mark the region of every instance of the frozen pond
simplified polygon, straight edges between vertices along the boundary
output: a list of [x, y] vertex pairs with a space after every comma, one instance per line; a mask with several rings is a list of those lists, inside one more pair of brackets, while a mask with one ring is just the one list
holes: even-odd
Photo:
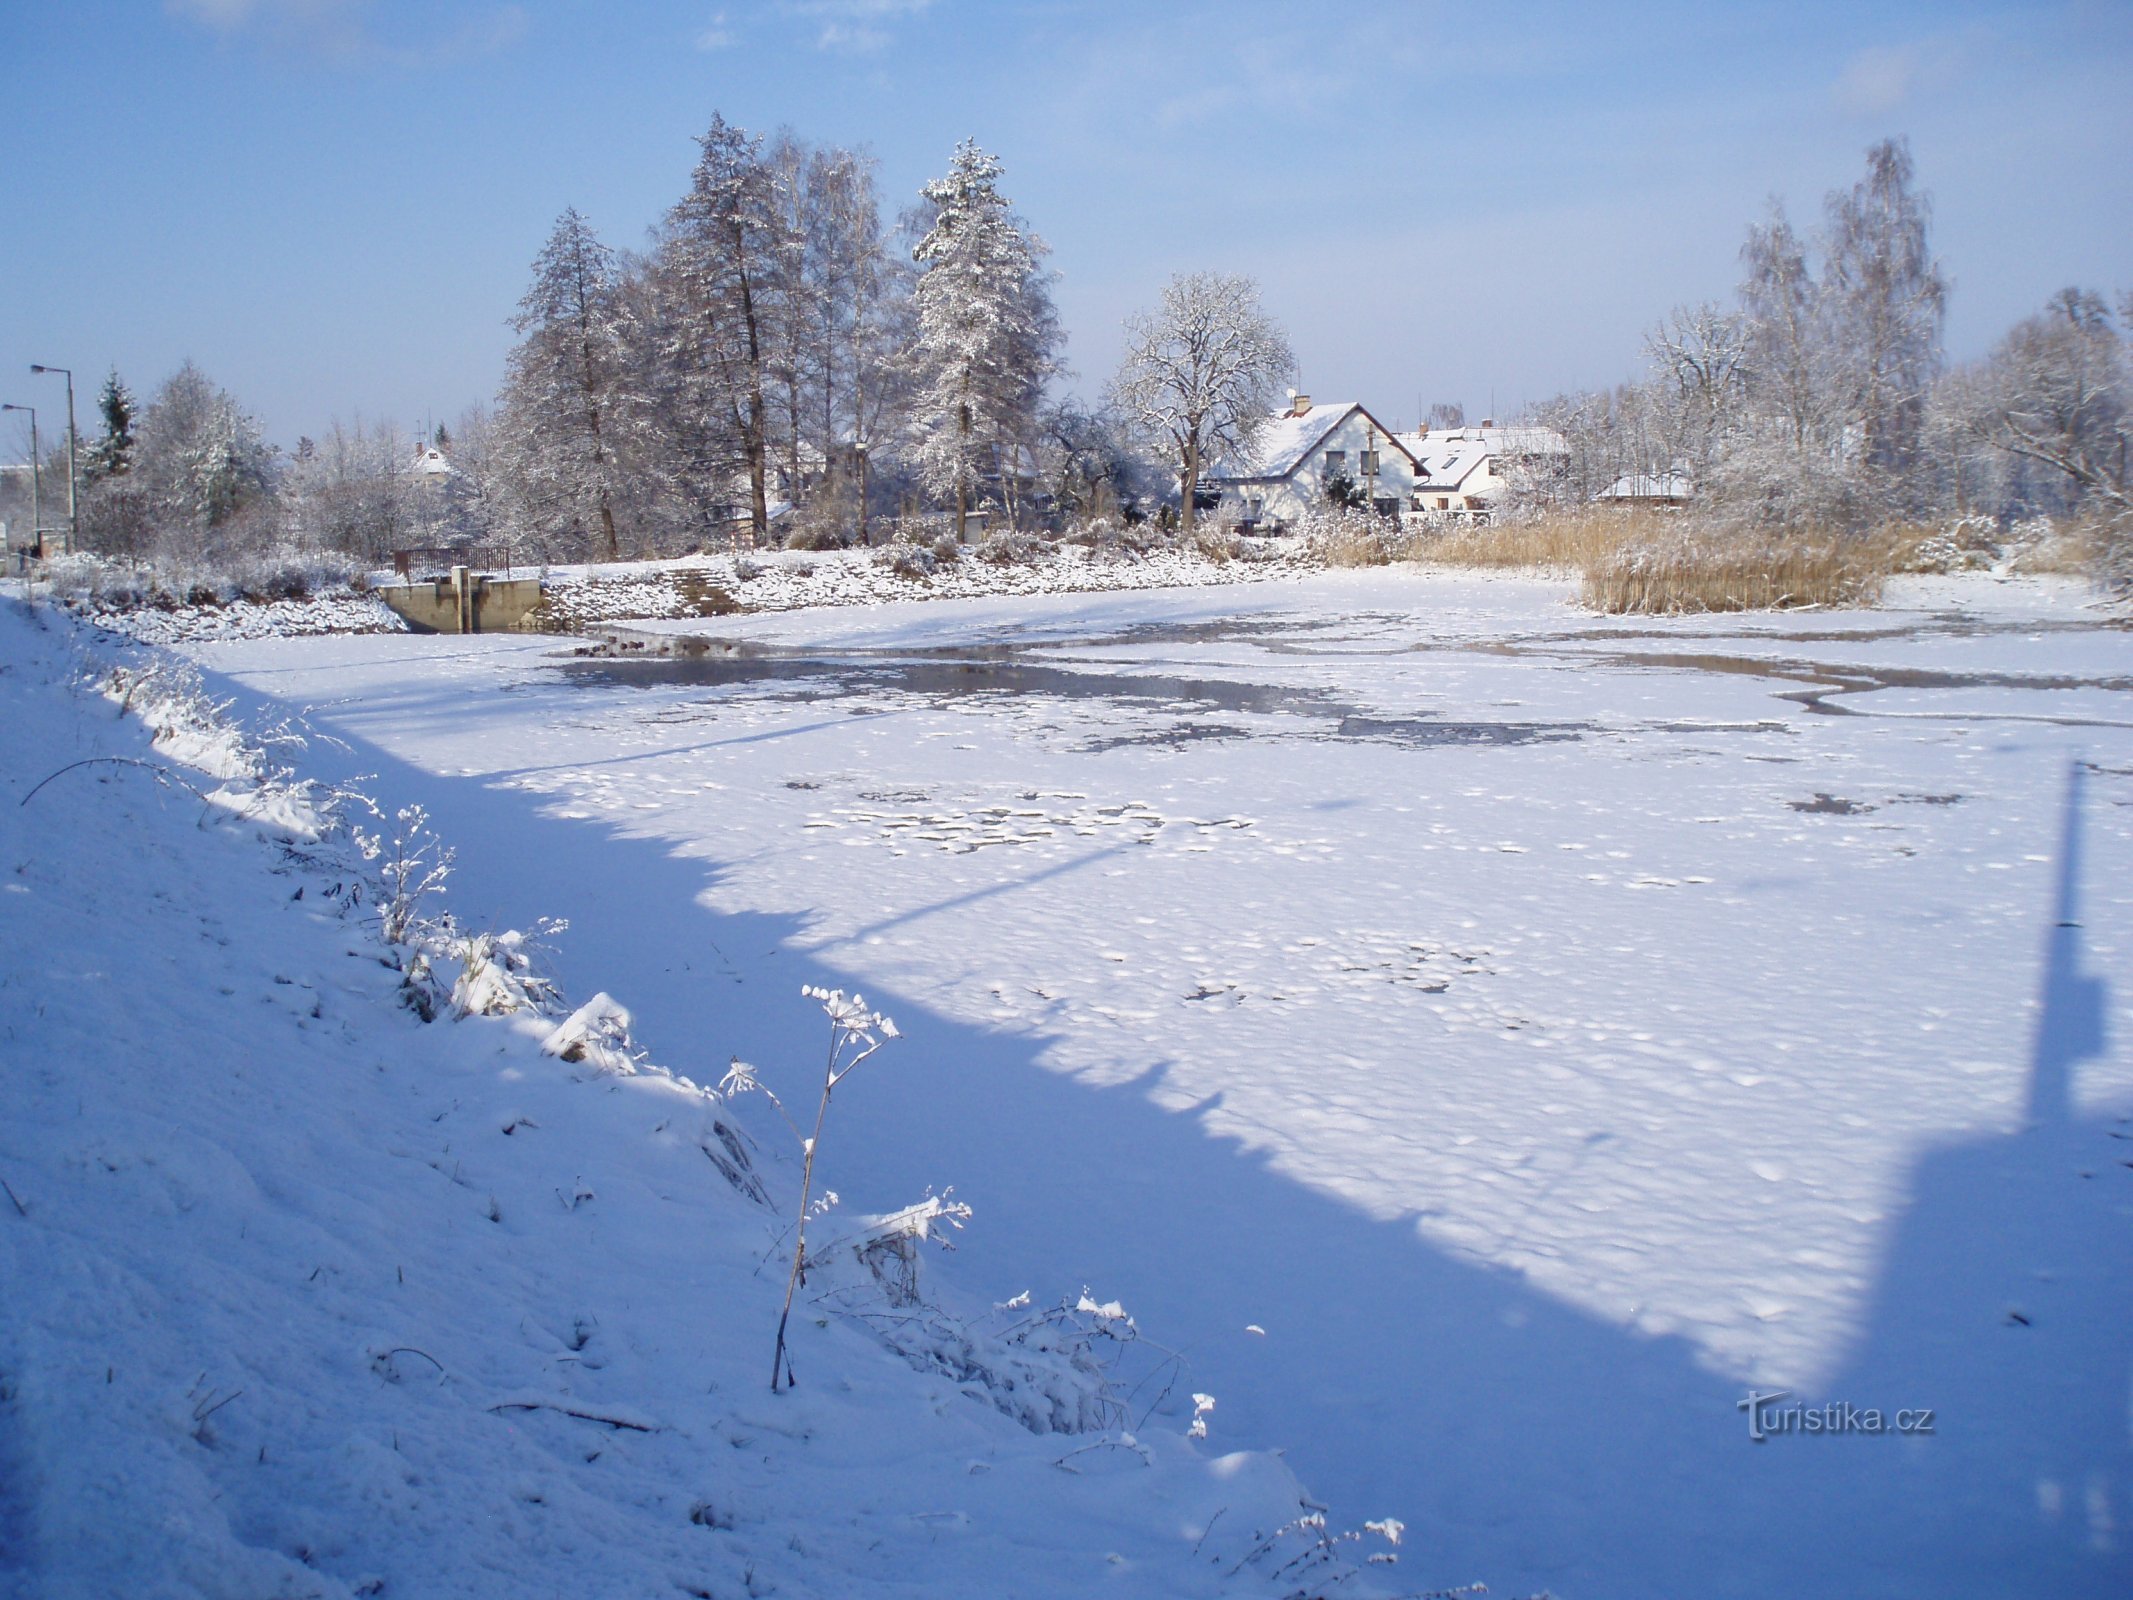
[[[1214, 1443], [1280, 1445], [1345, 1526], [1388, 1514], [1410, 1523], [1409, 1581], [1577, 1596], [2124, 1592], [2133, 1505], [2126, 1404], [2133, 1363], [2133, 1014], [2133, 635], [2074, 591], [1976, 581], [1923, 587], [1886, 612], [1627, 622], [1568, 610], [1561, 585], [1381, 572], [1215, 591], [894, 606], [717, 620], [718, 650], [682, 661], [563, 659], [556, 640], [352, 638], [196, 647], [230, 690], [308, 708], [388, 801], [423, 800], [461, 851], [454, 903], [470, 922], [571, 918], [561, 960], [572, 992], [613, 991], [662, 1062], [713, 1081], [732, 1054], [796, 1083], [809, 1069], [800, 983], [861, 986], [910, 1036], [843, 1097], [822, 1160], [848, 1205], [875, 1210], [949, 1183], [978, 1213], [944, 1286], [968, 1299], [1116, 1295], [1217, 1400]], [[1934, 1438], [1748, 1438], [1748, 1386], [1858, 1405], [1937, 1408]]]

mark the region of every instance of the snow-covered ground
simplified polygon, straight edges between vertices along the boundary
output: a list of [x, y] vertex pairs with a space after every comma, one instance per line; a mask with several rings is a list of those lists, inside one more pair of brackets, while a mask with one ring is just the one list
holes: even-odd
[[[799, 1388], [774, 1397], [767, 1386], [785, 1225], [757, 1191], [790, 1205], [791, 1140], [751, 1155], [726, 1103], [649, 1063], [559, 1059], [562, 1006], [424, 1023], [403, 1003], [414, 951], [381, 942], [367, 867], [346, 831], [322, 827], [324, 794], [276, 773], [324, 747], [281, 718], [248, 750], [168, 673], [84, 693], [102, 669], [63, 618], [0, 600], [0, 1040], [0, 1595], [27, 1600], [392, 1596], [1289, 1594], [1301, 1576], [1376, 1595], [1355, 1567], [1394, 1533], [1319, 1525], [1279, 1459], [1192, 1438], [1193, 1398], [1155, 1405], [1177, 1370], [1151, 1363], [1101, 1302], [1046, 1318], [1045, 1303], [987, 1311], [939, 1284], [940, 1311], [890, 1300], [846, 1247], [883, 1229], [847, 1205], [818, 1220], [792, 1334]], [[790, 984], [760, 1002], [794, 1050], [823, 1048], [825, 1020]], [[1117, 1375], [1158, 1381], [1128, 1398], [1075, 1354]], [[1096, 1425], [1077, 1435], [1023, 1426], [1047, 1415]], [[827, 1139], [863, 1143], [864, 1126], [840, 1113]], [[446, 986], [460, 940], [431, 946]]]
[[[841, 1093], [824, 1176], [862, 1214], [950, 1182], [976, 1212], [948, 1278], [974, 1297], [1115, 1295], [1217, 1401], [1220, 1438], [1277, 1449], [1347, 1527], [1388, 1513], [1408, 1521], [1407, 1579], [1583, 1596], [2122, 1594], [2133, 1575], [2133, 1081], [2126, 953], [2133, 948], [2133, 635], [2076, 587], [1978, 577], [1900, 582], [1880, 611], [1651, 621], [1574, 612], [1565, 584], [1389, 569], [1211, 590], [873, 606], [673, 624], [729, 645], [687, 662], [559, 661], [556, 640], [360, 638], [195, 645], [212, 681], [257, 708], [300, 708], [351, 748], [306, 752], [318, 771], [366, 772], [385, 801], [425, 803], [460, 849], [460, 915], [507, 926], [568, 916], [558, 964], [571, 991], [613, 990], [660, 1061], [708, 1082], [738, 1053], [789, 1100], [806, 1092], [791, 995], [801, 982], [863, 988], [905, 1028], [895, 1056]], [[1935, 1413], [1931, 1435], [1750, 1438], [1749, 1388], [1797, 1401]]]

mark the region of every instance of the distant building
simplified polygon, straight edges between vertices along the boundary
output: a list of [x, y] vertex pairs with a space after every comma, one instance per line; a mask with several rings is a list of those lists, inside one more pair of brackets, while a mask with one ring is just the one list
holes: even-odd
[[1292, 525], [1308, 513], [1334, 504], [1334, 490], [1342, 486], [1387, 517], [1412, 509], [1418, 468], [1415, 458], [1394, 433], [1356, 402], [1314, 404], [1308, 395], [1296, 395], [1289, 410], [1272, 416], [1261, 428], [1248, 459], [1228, 463], [1204, 479], [1204, 490], [1217, 496], [1216, 513], [1223, 522], [1246, 529], [1277, 531]]
[[1679, 468], [1660, 473], [1626, 474], [1618, 478], [1594, 498], [1601, 503], [1620, 505], [1635, 505], [1671, 508], [1685, 506], [1694, 498], [1694, 488], [1689, 474]]
[[1488, 514], [1522, 483], [1556, 477], [1568, 468], [1569, 443], [1555, 430], [1538, 427], [1500, 427], [1486, 420], [1480, 426], [1417, 431], [1399, 436], [1401, 443], [1418, 463], [1414, 510], [1426, 516], [1468, 519]]

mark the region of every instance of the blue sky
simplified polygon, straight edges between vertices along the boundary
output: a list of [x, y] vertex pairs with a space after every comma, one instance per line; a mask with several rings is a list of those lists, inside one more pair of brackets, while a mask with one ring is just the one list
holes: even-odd
[[1301, 356], [1303, 387], [1410, 424], [1420, 403], [1458, 399], [1474, 414], [1630, 374], [1643, 330], [1675, 303], [1729, 294], [1742, 230], [1775, 193], [1810, 221], [1825, 190], [1854, 181], [1871, 141], [1905, 133], [1936, 207], [1936, 246], [1954, 280], [1950, 353], [1972, 356], [2064, 283], [2133, 289], [2133, 4], [1484, 4], [1386, 0], [1367, 6], [1142, 0], [640, 0], [0, 0], [0, 91], [11, 136], [0, 150], [0, 397], [61, 414], [58, 382], [26, 373], [31, 360], [75, 367], [83, 410], [114, 363], [143, 397], [188, 356], [233, 390], [284, 444], [337, 418], [445, 419], [494, 392], [530, 261], [563, 206], [578, 205], [612, 243], [633, 247], [684, 186], [699, 134], [715, 110], [746, 127], [872, 148], [890, 201], [902, 206], [967, 135], [1001, 155], [1014, 202], [1051, 245], [1076, 387], [1094, 392], [1117, 360], [1120, 321], [1179, 269], [1250, 273]]

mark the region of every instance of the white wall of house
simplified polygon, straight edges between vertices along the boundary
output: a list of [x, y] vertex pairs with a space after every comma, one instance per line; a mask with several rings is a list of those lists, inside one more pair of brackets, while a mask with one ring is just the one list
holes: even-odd
[[[1358, 407], [1351, 409], [1283, 478], [1224, 480], [1217, 515], [1222, 521], [1293, 524], [1301, 517], [1328, 504], [1323, 485], [1336, 468], [1392, 513], [1410, 508], [1414, 491], [1414, 473], [1408, 455]], [[1372, 451], [1375, 455], [1375, 476], [1368, 470]]]

